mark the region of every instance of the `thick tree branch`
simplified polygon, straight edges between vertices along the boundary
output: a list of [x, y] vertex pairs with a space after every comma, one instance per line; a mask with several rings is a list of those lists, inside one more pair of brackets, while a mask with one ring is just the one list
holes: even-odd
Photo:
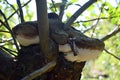
[[20, 80], [31, 80], [43, 74], [48, 71], [48, 70], [52, 68], [56, 65], [56, 61], [52, 61], [50, 62], [43, 67], [39, 69], [28, 75], [22, 79]]
[[38, 27], [39, 32], [40, 44], [41, 51], [45, 54], [46, 57], [49, 57], [49, 31], [48, 20], [47, 7], [46, 0], [36, 0], [37, 13]]
[[84, 11], [95, 2], [98, 0], [89, 0], [88, 2], [84, 4], [81, 8], [76, 11], [74, 15], [72, 15], [72, 16], [67, 22], [64, 26], [65, 29], [68, 29], [71, 25], [82, 12]]
[[21, 23], [24, 22], [24, 18], [22, 8], [20, 0], [16, 0], [17, 4], [19, 8], [20, 15]]
[[119, 32], [120, 32], [120, 28], [118, 27], [115, 28], [115, 29], [102, 38], [100, 39], [103, 41], [104, 41], [110, 38], [115, 35]]
[[65, 5], [67, 2], [67, 0], [62, 0], [63, 5], [60, 6], [59, 18], [62, 22], [63, 14], [64, 16]]

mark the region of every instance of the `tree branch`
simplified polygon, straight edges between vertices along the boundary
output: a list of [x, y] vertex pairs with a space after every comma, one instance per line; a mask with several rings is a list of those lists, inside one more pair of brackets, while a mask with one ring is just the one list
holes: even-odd
[[[10, 15], [6, 20], [9, 20], [13, 15], [19, 11], [19, 9], [18, 9]], [[24, 7], [30, 3], [32, 1], [30, 0], [29, 1], [25, 3], [22, 7]], [[1, 24], [0, 26], [2, 26]]]
[[48, 20], [47, 7], [46, 0], [36, 0], [37, 14], [38, 26], [39, 34], [40, 42], [40, 46], [42, 53], [44, 53], [47, 58], [49, 57], [49, 31]]
[[17, 56], [13, 53], [17, 53], [17, 52], [10, 49], [6, 48], [2, 46], [0, 46], [0, 48], [4, 49], [5, 51], [12, 55], [16, 57]]
[[[0, 13], [3, 17], [5, 19], [5, 23], [1, 19], [0, 21], [9, 31], [11, 33], [11, 36], [12, 36], [13, 40], [16, 47], [17, 51], [19, 51], [19, 47], [16, 41], [15, 36], [13, 35], [13, 33], [8, 23], [7, 19], [4, 13], [0, 10]], [[5, 24], [6, 23], [6, 24]]]
[[[9, 0], [5, 0], [9, 6], [10, 5], [13, 9], [15, 11], [16, 11], [15, 7], [11, 4], [7, 1]], [[17, 14], [19, 15], [18, 11]]]
[[95, 2], [98, 0], [89, 0], [88, 2], [84, 4], [81, 8], [76, 11], [74, 15], [72, 15], [72, 16], [67, 22], [64, 26], [65, 29], [68, 29], [71, 25], [82, 12], [84, 11]]
[[20, 0], [16, 0], [17, 4], [19, 8], [20, 15], [21, 23], [24, 22], [24, 18], [22, 8]]
[[8, 31], [0, 30], [0, 32], [9, 33], [11, 32]]
[[62, 22], [62, 18], [64, 14], [65, 6], [67, 2], [67, 0], [62, 0], [63, 5], [60, 6], [59, 18]]
[[105, 49], [104, 50], [105, 52], [111, 55], [115, 58], [119, 60], [120, 62], [120, 58], [116, 56], [112, 53]]
[[84, 20], [78, 21], [75, 23], [83, 22], [87, 22], [94, 21], [100, 19], [98, 20], [103, 19], [110, 19], [115, 17], [109, 17], [111, 18], [107, 17], [99, 17], [97, 18], [92, 19], [88, 20]]
[[43, 67], [37, 70], [23, 78], [20, 80], [31, 80], [43, 74], [48, 71], [48, 70], [52, 68], [56, 65], [56, 61], [52, 61], [50, 62]]
[[110, 38], [115, 35], [119, 32], [120, 32], [120, 28], [118, 27], [115, 28], [115, 29], [102, 38], [100, 39], [103, 41], [104, 41]]
[[56, 3], [52, 0], [51, 0], [54, 8], [56, 13], [57, 10], [55, 4]]

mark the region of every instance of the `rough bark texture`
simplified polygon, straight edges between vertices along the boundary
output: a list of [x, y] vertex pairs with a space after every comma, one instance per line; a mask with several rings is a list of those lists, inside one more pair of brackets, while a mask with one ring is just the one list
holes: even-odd
[[[19, 54], [16, 58], [17, 61], [14, 61], [12, 57], [8, 56], [7, 53], [6, 53], [2, 51], [0, 53], [1, 53], [0, 56], [0, 69], [1, 67], [0, 76], [0, 80], [19, 80], [25, 76], [38, 69], [44, 66], [45, 64], [49, 62], [50, 61], [46, 59], [43, 53], [42, 54], [39, 46], [40, 45], [33, 45], [26, 47], [22, 47], [19, 52]], [[85, 64], [85, 62], [78, 63], [74, 62], [70, 62], [65, 59], [64, 58], [64, 57], [63, 53], [58, 53], [58, 47], [56, 43], [55, 43], [51, 40], [50, 39], [51, 46], [50, 50], [53, 56], [53, 57], [57, 54], [55, 53], [59, 54], [55, 57], [57, 57], [57, 64], [54, 68], [50, 70], [46, 73], [35, 79], [36, 80], [40, 80], [38, 79], [45, 80], [79, 80], [80, 76], [81, 78], [81, 73], [83, 68]]]
[[56, 66], [53, 71], [49, 72], [46, 80], [80, 80], [81, 76], [81, 73], [83, 68], [85, 64], [85, 62], [78, 63], [74, 62], [70, 62], [65, 59], [64, 60], [64, 56], [61, 52], [60, 54], [57, 61], [58, 61]]
[[[21, 50], [20, 48], [19, 56], [18, 54], [17, 60], [15, 63], [12, 59], [6, 58], [4, 56], [4, 60], [0, 59], [0, 66], [1, 64], [0, 69], [1, 67], [0, 76], [0, 80], [19, 80], [25, 76], [29, 74], [35, 70], [36, 70], [44, 66], [47, 62], [46, 58], [44, 56], [40, 51], [39, 45], [33, 45], [31, 46], [22, 48]], [[85, 63], [86, 62], [76, 63], [68, 62], [68, 61], [64, 59], [64, 57], [63, 53], [60, 53], [60, 55], [58, 55], [57, 64], [55, 67], [56, 68], [51, 69], [46, 73], [35, 79], [33, 80], [40, 80], [38, 79], [45, 80], [79, 80], [79, 79], [81, 76], [82, 68], [84, 67]]]

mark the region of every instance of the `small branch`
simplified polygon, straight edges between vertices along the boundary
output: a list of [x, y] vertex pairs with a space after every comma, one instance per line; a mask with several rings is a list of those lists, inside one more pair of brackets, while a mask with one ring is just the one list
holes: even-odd
[[[3, 10], [0, 10], [0, 14], [1, 14], [5, 21], [5, 23], [3, 22], [6, 26], [5, 26], [9, 31], [10, 29], [10, 27], [8, 23], [7, 19], [5, 15], [2, 11]], [[2, 21], [1, 20], [1, 22], [2, 22]]]
[[53, 69], [51, 68], [55, 67], [56, 63], [56, 61], [52, 61], [50, 62], [43, 67], [37, 70], [32, 73], [31, 73], [25, 77], [20, 80], [31, 80], [39, 76], [40, 76], [46, 72], [50, 69]]
[[103, 41], [104, 41], [110, 38], [115, 35], [119, 32], [120, 32], [120, 28], [118, 27], [115, 28], [115, 29], [102, 38], [100, 39]]
[[[16, 11], [15, 7], [11, 4], [7, 1], [9, 0], [5, 0], [9, 6], [10, 5], [13, 9], [15, 11]], [[19, 15], [18, 11], [17, 14]]]
[[[19, 9], [18, 9], [10, 15], [6, 20], [9, 20], [13, 15], [19, 11]], [[30, 3], [32, 1], [30, 0], [29, 1], [25, 3], [22, 7], [24, 7]], [[1, 24], [0, 26], [2, 26]]]
[[104, 49], [106, 53], [110, 54], [111, 55], [115, 58], [120, 61], [120, 58], [116, 56], [112, 53], [105, 49]]
[[16, 0], [17, 4], [19, 8], [20, 15], [21, 23], [24, 22], [24, 18], [22, 8], [20, 0]]
[[[94, 33], [98, 24], [100, 20], [99, 17], [100, 19], [101, 14], [103, 11], [104, 6], [102, 6], [102, 8], [100, 10], [100, 14], [99, 14], [97, 22], [92, 26], [94, 26], [93, 31], [93, 32], [91, 33]], [[93, 34], [90, 36], [92, 37], [93, 35]]]
[[77, 23], [82, 22], [87, 22], [94, 21], [100, 19], [98, 20], [103, 19], [110, 19], [115, 17], [109, 17], [111, 18], [107, 17], [99, 17], [101, 18], [96, 18], [88, 20], [85, 20], [77, 21]]
[[76, 11], [74, 15], [72, 15], [72, 16], [67, 22], [64, 26], [65, 29], [68, 29], [71, 25], [82, 12], [84, 11], [95, 2], [98, 0], [89, 0], [88, 2], [84, 4], [81, 8]]
[[8, 31], [0, 30], [0, 32], [7, 33], [11, 33]]
[[97, 25], [99, 22], [99, 18], [96, 23], [93, 25], [91, 26], [94, 26], [93, 29], [91, 37], [93, 37], [93, 33], [95, 32]]
[[[17, 53], [16, 51], [13, 51], [14, 50], [9, 49], [2, 46], [0, 46], [3, 49], [10, 54], [16, 57], [16, 55], [14, 53]], [[13, 52], [15, 52], [13, 53]]]
[[67, 2], [67, 0], [62, 0], [63, 5], [60, 6], [59, 18], [62, 22], [62, 18], [64, 14], [65, 6]]
[[[89, 28], [84, 31], [83, 33], [87, 32], [88, 30], [93, 29], [93, 33], [94, 33], [98, 23], [100, 19], [99, 20], [100, 14], [99, 17], [95, 20], [97, 20], [97, 22]], [[93, 35], [92, 33], [91, 38]]]
[[91, 27], [83, 31], [83, 33], [84, 33], [94, 28], [96, 26], [92, 25]]
[[[13, 40], [16, 47], [17, 51], [19, 51], [19, 47], [16, 41], [15, 36], [13, 35], [13, 33], [8, 23], [6, 16], [4, 15], [4, 13], [0, 10], [0, 13], [3, 17], [5, 19], [5, 23], [3, 21], [0, 20], [0, 21], [9, 31], [11, 33], [11, 36], [12, 36]], [[6, 24], [5, 24], [6, 23]]]
[[57, 10], [53, 0], [51, 0], [54, 8], [56, 13]]
[[[1, 19], [0, 22], [3, 26], [9, 30], [9, 28], [5, 23], [5, 21], [4, 23]], [[1, 14], [2, 14], [1, 10], [0, 13]], [[5, 16], [5, 15], [4, 14], [4, 16]]]

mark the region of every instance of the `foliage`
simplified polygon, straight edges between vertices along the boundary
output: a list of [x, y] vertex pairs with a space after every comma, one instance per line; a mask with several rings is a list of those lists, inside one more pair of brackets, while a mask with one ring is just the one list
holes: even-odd
[[[107, 35], [117, 27], [119, 28], [120, 22], [120, 1], [118, 0], [110, 0], [112, 1], [106, 0], [98, 0], [98, 1], [88, 8], [86, 11], [81, 14], [80, 15], [73, 24], [73, 26], [83, 32], [90, 37], [92, 37], [102, 39], [102, 37], [103, 37]], [[120, 67], [120, 60], [117, 59], [106, 52], [104, 51], [100, 56], [99, 58], [93, 61], [89, 61], [86, 65], [83, 71], [83, 76], [82, 80], [105, 80], [119, 80], [120, 71], [119, 73]], [[65, 22], [73, 15], [75, 11], [83, 5], [87, 0], [65, 0], [61, 0], [61, 2], [58, 2], [54, 0], [54, 2], [50, 1], [48, 1], [48, 4], [49, 8], [48, 12], [55, 12], [59, 14], [63, 16], [62, 21]], [[19, 11], [17, 11], [18, 9], [17, 3], [12, 3], [12, 0], [11, 1], [7, 0], [0, 0], [0, 8], [1, 10], [4, 14], [9, 24], [10, 29], [17, 24], [20, 23]], [[17, 51], [12, 38], [11, 37], [11, 33], [9, 29], [8, 30], [1, 22], [0, 26], [0, 47], [9, 52], [12, 50], [12, 55], [16, 54]], [[109, 51], [118, 57], [120, 57], [120, 49], [119, 51], [120, 45], [120, 34], [118, 33], [113, 35], [112, 34], [111, 38], [106, 40], [105, 43], [106, 44], [105, 49]], [[36, 13], [35, 12], [35, 8], [33, 11], [33, 6], [29, 5], [30, 4], [34, 5], [33, 4], [35, 3], [31, 2], [25, 6], [24, 5], [29, 1], [25, 0], [21, 0], [21, 3], [23, 7], [24, 17], [25, 21], [34, 20], [35, 18]], [[0, 21], [5, 22], [5, 18], [0, 14]], [[64, 15], [62, 14], [59, 13], [61, 13], [61, 9], [64, 13]], [[64, 8], [60, 8], [61, 6]], [[107, 76], [103, 76], [103, 74], [105, 75]], [[55, 9], [56, 7], [56, 11]], [[96, 74], [95, 72], [96, 70]]]

